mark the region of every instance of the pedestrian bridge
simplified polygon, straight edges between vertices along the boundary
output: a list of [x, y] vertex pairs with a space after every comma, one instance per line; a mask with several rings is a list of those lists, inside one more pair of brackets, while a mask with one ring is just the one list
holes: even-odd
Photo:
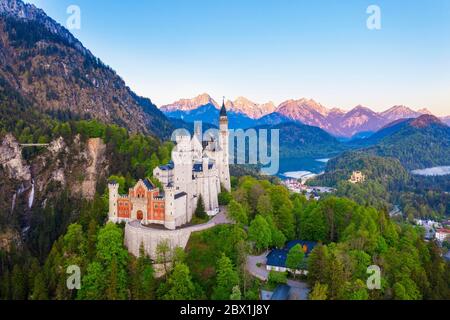
[[45, 147], [49, 146], [49, 144], [20, 144], [21, 147]]

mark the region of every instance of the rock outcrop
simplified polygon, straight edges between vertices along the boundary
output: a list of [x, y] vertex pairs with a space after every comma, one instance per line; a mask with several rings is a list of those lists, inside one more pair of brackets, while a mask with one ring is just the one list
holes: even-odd
[[11, 179], [19, 181], [31, 181], [31, 176], [30, 167], [26, 165], [22, 157], [21, 149], [19, 144], [17, 140], [11, 134], [7, 134], [3, 140], [0, 146], [0, 164], [6, 172]]

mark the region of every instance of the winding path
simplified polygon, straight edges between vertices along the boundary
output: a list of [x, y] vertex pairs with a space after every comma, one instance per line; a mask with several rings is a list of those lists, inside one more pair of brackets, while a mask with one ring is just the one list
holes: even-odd
[[[227, 212], [226, 207], [221, 207], [219, 213], [207, 222], [202, 224], [194, 225], [189, 225], [184, 227], [176, 228], [177, 231], [181, 230], [185, 232], [190, 232], [188, 233], [203, 231], [214, 227], [218, 225], [229, 224], [233, 223], [227, 216]], [[142, 225], [140, 221], [136, 220], [129, 222], [129, 223], [133, 228], [137, 228], [145, 230], [151, 230], [151, 229], [171, 231], [162, 227], [150, 226], [146, 226]]]

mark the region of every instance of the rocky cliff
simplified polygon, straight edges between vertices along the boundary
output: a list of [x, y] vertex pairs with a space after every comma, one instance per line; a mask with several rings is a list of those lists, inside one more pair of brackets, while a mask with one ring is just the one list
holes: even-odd
[[37, 156], [27, 160], [22, 155], [22, 148], [13, 135], [7, 134], [0, 142], [0, 196], [0, 248], [8, 249], [12, 243], [19, 247], [27, 236], [33, 215], [50, 204], [54, 204], [55, 200], [60, 197], [63, 190], [67, 190], [71, 198], [91, 200], [95, 194], [96, 188], [99, 182], [106, 180], [108, 168], [108, 161], [105, 155], [106, 146], [101, 139], [89, 139], [83, 142], [78, 135], [71, 141], [66, 141], [62, 138], [56, 139], [42, 149]]

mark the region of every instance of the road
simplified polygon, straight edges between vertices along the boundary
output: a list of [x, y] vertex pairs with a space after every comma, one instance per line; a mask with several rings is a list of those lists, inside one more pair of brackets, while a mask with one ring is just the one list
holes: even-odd
[[152, 225], [148, 226], [142, 225], [140, 221], [136, 220], [129, 222], [132, 227], [144, 229], [149, 230], [153, 229], [164, 230], [169, 231], [167, 232], [173, 231], [173, 232], [182, 230], [183, 231], [192, 233], [193, 232], [197, 232], [209, 229], [214, 227], [214, 226], [233, 223], [227, 216], [227, 212], [226, 207], [221, 207], [219, 213], [207, 222], [203, 224], [193, 225], [178, 228], [175, 230], [171, 230], [165, 229], [163, 225]]

